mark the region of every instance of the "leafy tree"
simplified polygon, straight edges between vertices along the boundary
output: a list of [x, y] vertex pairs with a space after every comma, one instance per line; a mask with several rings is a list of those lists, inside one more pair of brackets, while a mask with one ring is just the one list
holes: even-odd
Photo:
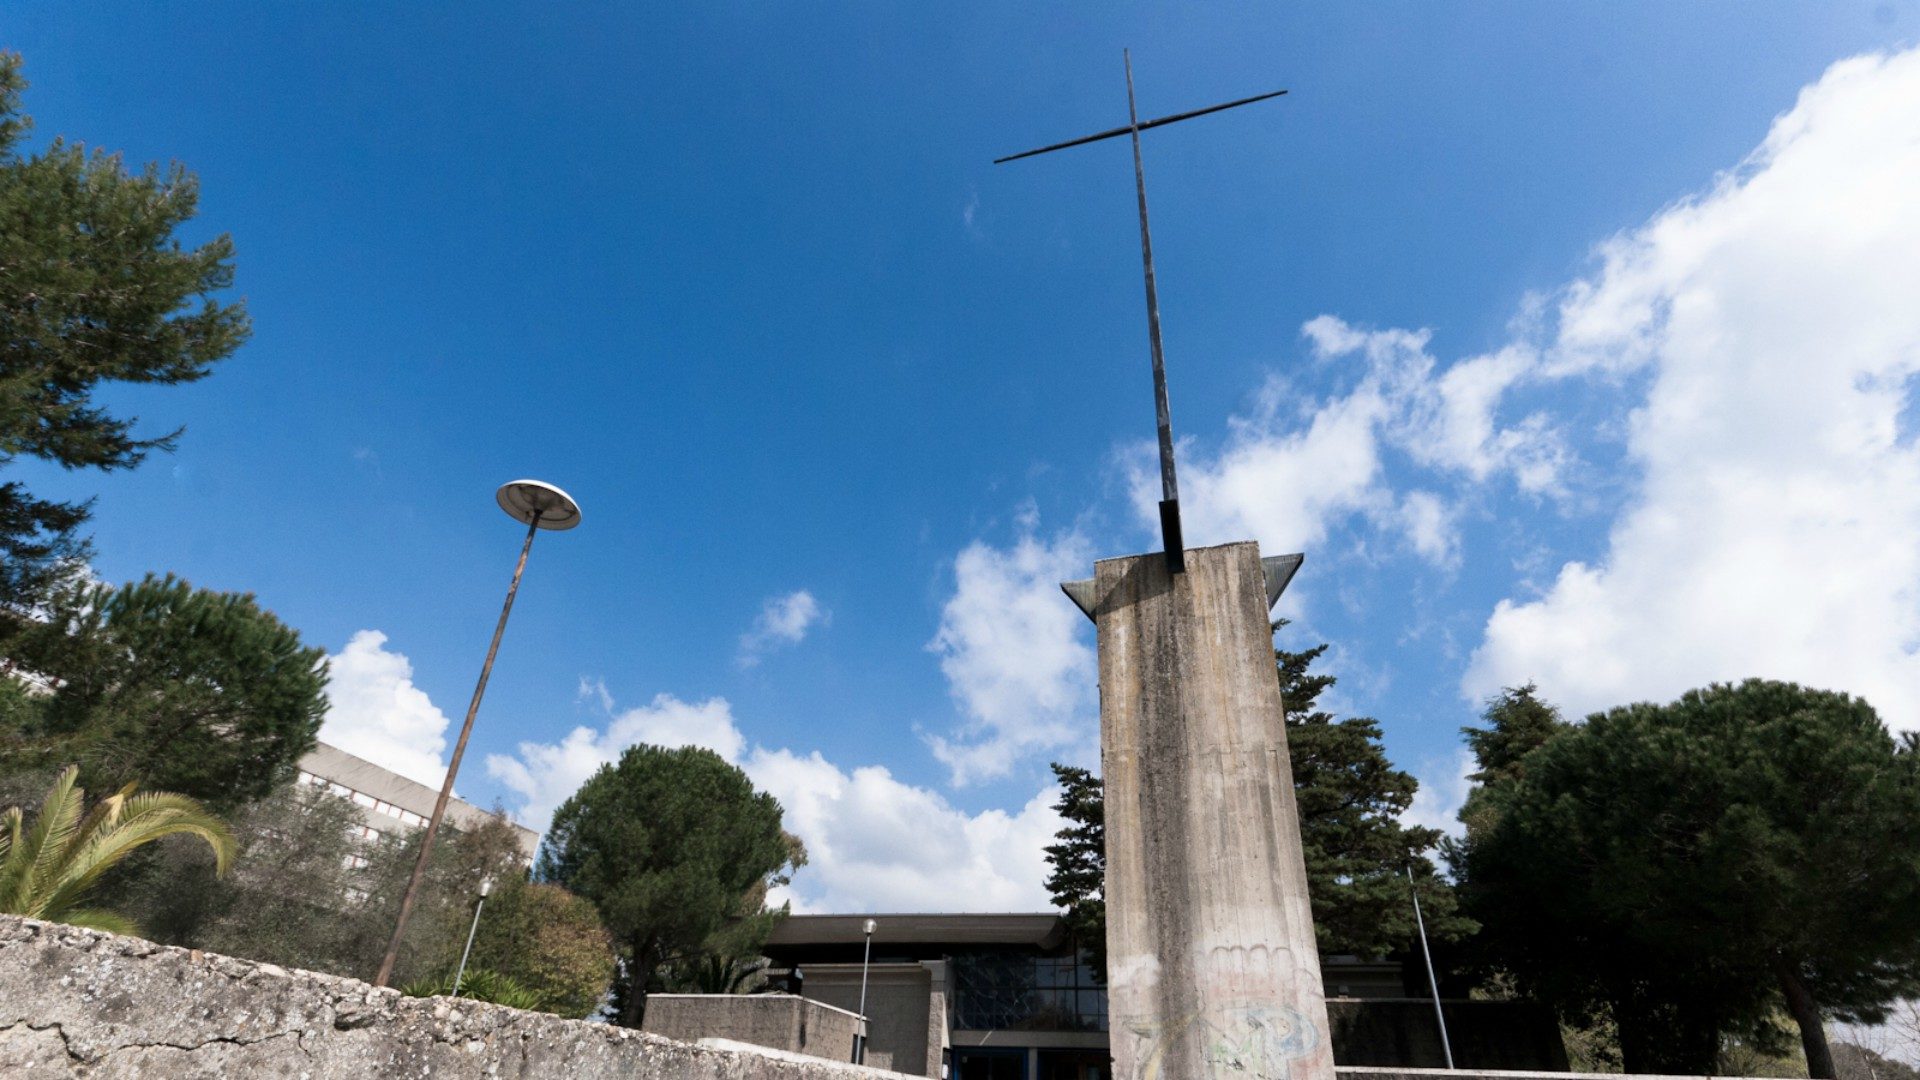
[[172, 834], [190, 834], [203, 840], [214, 853], [216, 873], [224, 873], [232, 857], [235, 843], [227, 827], [190, 798], [166, 792], [136, 793], [130, 784], [83, 814], [85, 791], [77, 786], [78, 769], [70, 767], [58, 777], [29, 830], [22, 809], [15, 805], [0, 815], [0, 911], [124, 934], [138, 933], [132, 921], [111, 911], [79, 907], [103, 874], [136, 849]]
[[646, 993], [661, 966], [710, 953], [740, 955], [757, 949], [783, 910], [769, 913], [759, 899], [770, 882], [782, 882], [798, 863], [791, 838], [781, 830], [781, 809], [774, 797], [757, 791], [743, 772], [707, 749], [633, 746], [616, 763], [602, 767], [558, 809], [537, 862], [537, 878], [567, 887], [595, 903], [613, 936], [623, 961], [616, 982], [617, 1023], [638, 1027], [644, 1013]]
[[46, 618], [21, 631], [8, 650], [20, 666], [55, 678], [57, 687], [28, 725], [16, 728], [7, 755], [9, 768], [78, 761], [87, 783], [97, 787], [133, 782], [180, 792], [222, 810], [256, 798], [291, 780], [298, 759], [312, 748], [326, 707], [324, 651], [303, 646], [298, 634], [246, 595], [198, 590], [172, 575], [120, 586], [84, 583], [57, 591], [47, 602]]
[[541, 995], [548, 1010], [573, 1018], [586, 1018], [600, 1005], [614, 977], [615, 963], [610, 937], [593, 904], [557, 885], [528, 881], [516, 876], [498, 888], [483, 909], [469, 964], [497, 972]]
[[1632, 1072], [1712, 1072], [1724, 1034], [1759, 1031], [1780, 1002], [1797, 1022], [1811, 1076], [1835, 1075], [1821, 1019], [1876, 1022], [1894, 1000], [1920, 991], [1920, 855], [1911, 840], [1920, 830], [1920, 755], [1897, 744], [1865, 701], [1786, 683], [1753, 680], [1690, 692], [1668, 706], [1641, 704], [1615, 709], [1553, 736], [1528, 755], [1518, 778], [1486, 787], [1488, 823], [1464, 848], [1461, 864], [1468, 910], [1483, 916], [1488, 944], [1527, 990], [1569, 1011], [1606, 1009], [1618, 1025], [1625, 1066]]
[[[225, 234], [195, 248], [182, 245], [175, 232], [197, 212], [198, 180], [179, 164], [128, 171], [121, 157], [57, 138], [35, 155], [22, 146], [33, 121], [20, 110], [25, 85], [19, 54], [0, 52], [0, 277], [0, 468], [24, 456], [69, 468], [125, 469], [139, 464], [150, 452], [172, 450], [180, 432], [144, 437], [135, 432], [135, 418], [114, 416], [94, 395], [102, 383], [173, 384], [196, 381], [240, 346], [250, 331], [244, 304], [214, 299], [233, 284], [232, 242]], [[32, 604], [64, 567], [88, 554], [79, 530], [89, 516], [90, 503], [41, 500], [16, 481], [0, 482], [0, 610], [17, 612]]]
[[[1326, 644], [1302, 651], [1275, 650], [1276, 672], [1281, 685], [1289, 753], [1299, 813], [1304, 859], [1320, 951], [1378, 956], [1405, 946], [1417, 933], [1405, 875], [1412, 865], [1429, 935], [1440, 942], [1459, 939], [1475, 926], [1457, 912], [1455, 897], [1425, 854], [1442, 839], [1437, 830], [1405, 825], [1398, 818], [1411, 804], [1418, 783], [1412, 775], [1393, 768], [1385, 755], [1378, 723], [1370, 718], [1337, 719], [1317, 707], [1318, 697], [1337, 680], [1309, 669], [1327, 648]], [[1104, 821], [1101, 782], [1085, 770], [1054, 764], [1063, 795], [1055, 807], [1069, 822], [1046, 852], [1053, 869], [1046, 885], [1082, 944], [1097, 958], [1096, 970], [1104, 970]]]

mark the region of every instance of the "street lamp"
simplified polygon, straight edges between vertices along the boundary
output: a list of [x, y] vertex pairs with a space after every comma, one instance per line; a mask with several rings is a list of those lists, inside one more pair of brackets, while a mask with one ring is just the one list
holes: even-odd
[[1406, 865], [1406, 871], [1431, 991], [1447, 1070], [1454, 1070], [1454, 1063], [1435, 972], [1428, 944], [1411, 864]]
[[394, 932], [373, 983], [384, 988], [392, 975], [407, 924], [430, 857], [437, 830], [443, 818], [508, 619], [536, 532], [542, 529], [558, 531], [574, 528], [582, 520], [578, 504], [560, 488], [537, 480], [524, 479], [506, 483], [497, 490], [496, 501], [509, 516], [529, 526], [483, 666], [438, 797], [426, 827], [418, 856], [402, 899]]
[[480, 916], [485, 900], [489, 896], [493, 882], [491, 874], [482, 878], [478, 890], [478, 898], [468, 938], [456, 973], [451, 996], [457, 998], [460, 994], [461, 983], [475, 937]]
[[868, 980], [868, 970], [870, 966], [872, 937], [877, 927], [877, 921], [870, 918], [864, 921], [865, 949], [863, 960], [861, 990], [859, 1003], [860, 1029], [856, 1039], [853, 1062], [857, 1064], [863, 1064], [869, 1024], [866, 1014], [866, 1007]]

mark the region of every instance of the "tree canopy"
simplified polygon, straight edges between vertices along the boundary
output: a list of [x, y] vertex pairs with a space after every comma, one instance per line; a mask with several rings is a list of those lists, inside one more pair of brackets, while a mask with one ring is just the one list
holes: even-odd
[[1514, 761], [1483, 757], [1482, 814], [1459, 859], [1467, 910], [1482, 917], [1486, 944], [1526, 990], [1573, 1013], [1606, 1008], [1618, 1026], [1625, 1067], [1632, 1072], [1713, 1072], [1721, 1035], [1752, 1028], [1783, 1002], [1798, 1023], [1812, 1076], [1834, 1075], [1820, 1019], [1874, 1021], [1895, 998], [1920, 992], [1920, 848], [1920, 756], [1894, 740], [1867, 702], [1782, 682], [1751, 680], [1689, 692], [1669, 705], [1638, 704], [1614, 709], [1553, 733]]
[[556, 885], [513, 877], [495, 891], [483, 908], [469, 966], [507, 976], [541, 996], [545, 1007], [563, 1016], [585, 1018], [597, 1008], [614, 978], [615, 960], [610, 939], [594, 904]]
[[10, 765], [23, 768], [38, 760], [82, 765], [82, 781], [99, 790], [131, 782], [192, 796], [220, 810], [263, 795], [292, 779], [297, 760], [313, 747], [326, 706], [324, 651], [303, 646], [298, 634], [246, 595], [199, 590], [170, 575], [120, 586], [80, 583], [56, 591], [46, 602], [46, 620], [30, 624], [8, 644], [7, 653], [23, 667], [54, 679], [56, 689], [21, 726], [8, 733]]
[[[1430, 937], [1444, 941], [1463, 937], [1474, 925], [1458, 913], [1452, 890], [1439, 878], [1428, 855], [1442, 839], [1438, 830], [1406, 825], [1399, 817], [1411, 804], [1418, 782], [1386, 759], [1378, 723], [1370, 718], [1337, 719], [1317, 706], [1320, 697], [1337, 679], [1310, 670], [1328, 647], [1324, 644], [1302, 651], [1276, 650], [1276, 675], [1281, 684], [1289, 754], [1295, 787], [1309, 891], [1321, 952], [1380, 956], [1407, 946], [1417, 932], [1405, 875], [1412, 866]], [[1046, 885], [1082, 944], [1096, 960], [1104, 961], [1104, 807], [1100, 781], [1086, 770], [1054, 764], [1063, 794], [1054, 807], [1069, 822], [1047, 852], [1052, 871]]]
[[[0, 282], [0, 469], [25, 456], [69, 468], [125, 469], [138, 465], [150, 452], [172, 450], [180, 431], [145, 436], [136, 431], [136, 418], [115, 415], [94, 396], [102, 383], [175, 384], [198, 380], [245, 341], [250, 328], [243, 302], [216, 299], [233, 284], [232, 241], [224, 234], [196, 247], [182, 244], [175, 232], [197, 212], [198, 180], [180, 164], [129, 171], [120, 156], [56, 138], [37, 154], [24, 151], [32, 121], [20, 107], [26, 83], [19, 54], [0, 51]], [[88, 545], [78, 531], [89, 517], [90, 503], [42, 500], [14, 479], [0, 482], [0, 612], [18, 612], [36, 600], [67, 564], [85, 558]]]
[[661, 966], [707, 953], [736, 954], [760, 947], [778, 914], [766, 912], [763, 901], [768, 883], [783, 881], [805, 856], [781, 826], [782, 810], [773, 796], [756, 791], [746, 774], [711, 751], [698, 748], [665, 749], [643, 744], [628, 748], [616, 763], [603, 766], [557, 810], [538, 859], [536, 876], [592, 900], [612, 934], [623, 965], [616, 984], [617, 1022], [637, 1027], [644, 1013], [646, 990]]

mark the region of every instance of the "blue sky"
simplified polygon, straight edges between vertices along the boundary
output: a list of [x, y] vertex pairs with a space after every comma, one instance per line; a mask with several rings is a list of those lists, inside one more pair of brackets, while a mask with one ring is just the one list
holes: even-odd
[[230, 231], [256, 337], [203, 384], [109, 395], [156, 430], [186, 425], [180, 452], [114, 477], [16, 468], [47, 494], [98, 497], [96, 571], [112, 581], [172, 570], [207, 588], [247, 590], [338, 658], [329, 739], [432, 772], [466, 703], [519, 536], [490, 498], [501, 481], [537, 475], [578, 496], [586, 523], [539, 541], [459, 786], [536, 822], [591, 768], [636, 738], [714, 745], [778, 794], [815, 855], [794, 896], [813, 909], [1037, 907], [1049, 759], [1090, 761], [1097, 736], [1090, 631], [1052, 586], [1102, 556], [1150, 549], [1152, 410], [1127, 150], [1120, 140], [996, 168], [993, 157], [1123, 122], [1122, 46], [1132, 47], [1143, 116], [1286, 86], [1287, 98], [1147, 135], [1147, 168], [1190, 539], [1307, 551], [1283, 643], [1331, 642], [1340, 707], [1380, 718], [1392, 757], [1430, 782], [1418, 815], [1438, 822], [1460, 794], [1459, 735], [1486, 691], [1529, 678], [1578, 711], [1754, 673], [1863, 692], [1897, 728], [1920, 728], [1920, 473], [1914, 385], [1920, 366], [1920, 75], [1920, 3], [1875, 4], [852, 5], [512, 6], [14, 4], [0, 23], [0, 43], [25, 53], [38, 132], [193, 167], [203, 182], [196, 236]]

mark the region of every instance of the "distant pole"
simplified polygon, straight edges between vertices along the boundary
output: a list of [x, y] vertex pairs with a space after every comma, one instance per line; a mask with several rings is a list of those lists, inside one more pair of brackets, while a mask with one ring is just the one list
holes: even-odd
[[389, 983], [403, 941], [405, 929], [417, 897], [474, 723], [477, 715], [528, 558], [534, 536], [539, 529], [564, 530], [577, 526], [581, 517], [577, 503], [561, 489], [537, 480], [517, 480], [504, 485], [496, 491], [496, 501], [509, 516], [529, 526], [491, 642], [434, 808], [428, 820], [418, 855], [403, 896], [395, 928], [372, 985], [383, 987]]
[[492, 885], [492, 876], [482, 877], [470, 931], [456, 973], [451, 996], [459, 997], [462, 980], [476, 934], [481, 912]]
[[1455, 1068], [1435, 973], [1411, 867], [1409, 862], [1406, 867], [1416, 920], [1431, 991], [1447, 1069], [1451, 1070]]
[[854, 1063], [863, 1065], [868, 1023], [866, 1013], [868, 974], [870, 965], [872, 937], [877, 927], [877, 922], [870, 918], [864, 922], [865, 944], [865, 952], [863, 958], [861, 990], [859, 1004], [860, 1028], [855, 1044]]

